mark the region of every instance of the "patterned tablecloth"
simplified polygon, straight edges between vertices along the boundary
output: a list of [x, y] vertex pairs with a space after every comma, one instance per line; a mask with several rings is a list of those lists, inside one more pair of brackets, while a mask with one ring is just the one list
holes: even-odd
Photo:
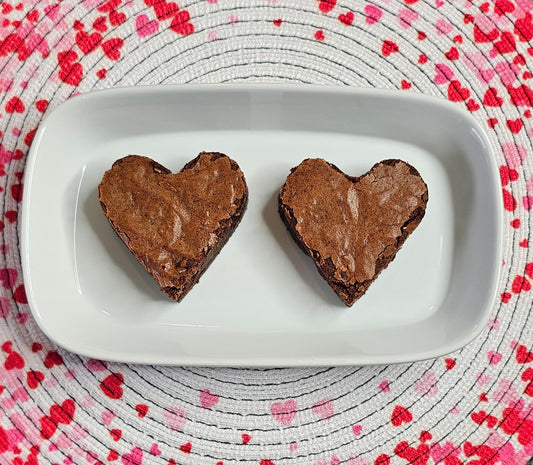
[[[0, 187], [2, 198], [0, 272], [0, 464], [34, 464], [262, 464], [366, 465], [373, 464], [488, 464], [525, 465], [533, 454], [533, 339], [532, 295], [533, 269], [530, 211], [533, 205], [533, 87], [533, 0], [379, 0], [375, 2], [324, 0], [190, 0], [174, 2], [118, 0], [3, 0], [0, 4]], [[399, 89], [436, 96], [470, 112], [484, 126], [497, 149], [505, 211], [503, 273], [490, 321], [476, 340], [463, 349], [442, 358], [417, 363], [388, 366], [273, 369], [189, 368], [127, 365], [82, 358], [54, 346], [38, 329], [29, 310], [21, 269], [20, 218], [25, 159], [41, 118], [71, 96], [102, 88], [173, 83], [211, 83], [254, 81], [328, 84]]]

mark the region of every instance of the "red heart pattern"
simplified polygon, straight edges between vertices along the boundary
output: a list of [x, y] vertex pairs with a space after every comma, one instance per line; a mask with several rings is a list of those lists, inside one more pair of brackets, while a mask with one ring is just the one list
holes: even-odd
[[[458, 3], [410, 0], [350, 5], [331, 0], [306, 0], [296, 9], [278, 0], [249, 3], [239, 10], [220, 0], [183, 4], [177, 0], [145, 0], [144, 5], [125, 0], [83, 0], [71, 8], [66, 2], [28, 2], [6, 0], [0, 3], [0, 176], [5, 205], [0, 217], [2, 267], [0, 271], [0, 343], [2, 347], [0, 366], [0, 456], [13, 465], [36, 465], [43, 462], [140, 465], [156, 459], [169, 465], [198, 458], [207, 450], [183, 427], [172, 431], [178, 442], [168, 447], [156, 440], [137, 444], [129, 426], [122, 424], [120, 403], [127, 405], [137, 428], [147, 432], [153, 423], [169, 429], [161, 412], [173, 408], [182, 409], [186, 398], [191, 425], [198, 420], [197, 413], [202, 411], [216, 422], [217, 414], [241, 419], [221, 432], [220, 455], [208, 459], [218, 465], [231, 462], [223, 458], [226, 442], [239, 460], [269, 465], [278, 464], [276, 457], [307, 461], [308, 443], [301, 438], [300, 425], [307, 425], [309, 435], [338, 421], [361, 446], [373, 433], [372, 418], [341, 423], [350, 408], [344, 395], [334, 401], [333, 415], [321, 402], [323, 392], [312, 397], [292, 392], [280, 373], [264, 389], [269, 402], [246, 407], [255, 414], [248, 418], [233, 410], [235, 393], [210, 378], [208, 389], [189, 386], [190, 396], [157, 399], [157, 405], [124, 387], [130, 368], [95, 363], [89, 377], [83, 376], [89, 368], [61, 355], [33, 326], [15, 239], [20, 226], [24, 163], [41, 117], [72, 95], [139, 77], [137, 70], [123, 80], [122, 63], [138, 64], [135, 49], [153, 52], [155, 43], [168, 44], [176, 57], [187, 57], [188, 39], [197, 47], [221, 46], [245, 33], [258, 34], [276, 61], [278, 50], [269, 39], [301, 34], [306, 50], [331, 64], [327, 71], [332, 81], [345, 53], [362, 60], [360, 45], [373, 51], [377, 71], [386, 61], [398, 71], [387, 75], [389, 87], [439, 94], [475, 115], [497, 142], [524, 146], [524, 155], [514, 161], [506, 155], [499, 158], [505, 228], [519, 254], [506, 257], [495, 323], [490, 324], [480, 357], [490, 369], [490, 385], [483, 376], [475, 383], [477, 359], [465, 359], [479, 341], [457, 354], [438, 359], [431, 371], [445, 379], [471, 382], [471, 409], [460, 403], [441, 415], [461, 427], [462, 435], [449, 431], [423, 429], [437, 423], [437, 408], [428, 412], [416, 401], [415, 378], [409, 381], [410, 369], [399, 379], [388, 371], [372, 382], [370, 403], [390, 406], [391, 422], [379, 431], [385, 437], [397, 439], [360, 457], [347, 447], [338, 449], [335, 434], [328, 439], [331, 452], [311, 456], [315, 465], [357, 465], [409, 463], [416, 465], [491, 465], [528, 463], [533, 445], [533, 422], [530, 405], [533, 397], [533, 362], [528, 307], [532, 295], [533, 275], [528, 228], [533, 204], [531, 157], [533, 90], [531, 67], [533, 52], [533, 10], [527, 0], [504, 0]], [[246, 429], [257, 418], [269, 418], [278, 429], [271, 440], [286, 444], [277, 456], [257, 451], [263, 438]], [[109, 411], [109, 424], [99, 424], [84, 437], [81, 405], [94, 419]], [[512, 316], [522, 330], [516, 334], [507, 323]], [[108, 447], [92, 448], [92, 434]], [[516, 377], [506, 376], [503, 366], [519, 370]], [[81, 396], [75, 400], [63, 396], [64, 391]], [[445, 393], [449, 401], [456, 395], [453, 388]], [[493, 387], [499, 384], [502, 395], [498, 398]], [[37, 412], [34, 397], [43, 399]], [[290, 64], [290, 52], [282, 58]], [[276, 65], [268, 65], [277, 77]], [[299, 30], [298, 17], [306, 28]], [[404, 410], [395, 410], [396, 401]], [[343, 386], [335, 377], [335, 387]], [[496, 355], [504, 355], [497, 364]]]

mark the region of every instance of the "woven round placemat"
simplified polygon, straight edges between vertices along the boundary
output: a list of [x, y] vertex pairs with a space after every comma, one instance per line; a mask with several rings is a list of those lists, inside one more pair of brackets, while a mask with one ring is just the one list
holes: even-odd
[[[532, 122], [533, 4], [530, 0], [381, 0], [377, 2], [323, 0], [195, 0], [176, 3], [163, 0], [128, 1], [6, 0], [0, 3], [0, 186], [2, 196], [0, 258], [0, 464], [33, 464], [262, 464], [367, 465], [372, 464], [525, 465], [533, 454], [533, 397], [532, 305], [533, 260], [530, 243], [530, 210], [533, 205]], [[102, 88], [139, 85], [239, 82], [253, 81], [327, 84], [400, 89], [446, 98], [472, 114], [486, 129], [498, 155], [505, 212], [502, 276], [490, 323], [476, 340], [461, 350], [440, 359], [393, 366], [281, 369], [230, 369], [133, 366], [82, 358], [58, 348], [42, 334], [29, 313], [20, 262], [20, 219], [25, 160], [35, 131], [44, 115], [70, 97]]]

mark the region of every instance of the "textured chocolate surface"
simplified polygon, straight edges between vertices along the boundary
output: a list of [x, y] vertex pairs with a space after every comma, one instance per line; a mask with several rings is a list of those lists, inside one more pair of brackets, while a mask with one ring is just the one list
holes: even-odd
[[352, 177], [345, 174], [335, 166], [321, 159], [308, 159], [292, 170], [280, 192], [279, 201], [279, 212], [294, 239], [306, 253], [312, 257], [320, 273], [345, 304], [350, 306], [363, 295], [382, 270], [394, 259], [396, 253], [424, 217], [428, 196], [427, 186], [415, 168], [400, 160], [385, 160], [373, 166], [369, 172], [360, 177]]
[[222, 153], [202, 153], [188, 163], [179, 173], [173, 174], [166, 168], [149, 158], [135, 155], [130, 155], [116, 161], [104, 175], [99, 188], [99, 201], [106, 216], [115, 231], [139, 261], [153, 277], [162, 289], [171, 299], [180, 301], [195, 284], [236, 228], [246, 207], [248, 192], [244, 176], [236, 162]]

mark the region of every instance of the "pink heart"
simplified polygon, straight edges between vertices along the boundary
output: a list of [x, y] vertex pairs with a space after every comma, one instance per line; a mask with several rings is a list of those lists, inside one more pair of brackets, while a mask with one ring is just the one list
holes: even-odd
[[488, 328], [496, 330], [500, 329], [499, 328], [499, 320], [496, 318], [489, 320], [488, 325], [487, 323]]
[[511, 381], [507, 379], [503, 379], [499, 381], [498, 389], [493, 393], [492, 398], [494, 401], [500, 404], [507, 405], [511, 403], [514, 403], [519, 400], [519, 395], [516, 389]]
[[104, 411], [103, 413], [102, 411], [101, 417], [103, 422], [106, 426], [110, 425], [112, 421], [115, 417], [115, 413], [111, 411]]
[[477, 383], [479, 386], [483, 386], [489, 383], [490, 381], [490, 377], [481, 373], [478, 373], [477, 378]]
[[58, 435], [58, 436], [54, 441], [54, 445], [55, 443], [56, 447], [62, 450], [68, 449], [72, 446], [72, 442], [67, 435], [63, 432]]
[[446, 35], [450, 33], [453, 29], [453, 27], [449, 22], [442, 18], [440, 18], [436, 23], [436, 29], [437, 35], [441, 36], [442, 35]]
[[497, 365], [502, 359], [502, 354], [494, 352], [492, 350], [487, 353], [487, 357], [490, 365]]
[[353, 425], [352, 428], [353, 433], [357, 436], [361, 434], [363, 428], [362, 425]]
[[16, 389], [12, 394], [12, 399], [16, 401], [25, 402], [29, 400], [29, 395], [27, 390], [23, 387]]
[[532, 209], [533, 209], [533, 196], [523, 196], [522, 198], [522, 202], [525, 209], [528, 211]]
[[213, 41], [218, 39], [218, 34], [216, 30], [213, 30], [209, 32], [207, 37], [209, 41]]
[[482, 70], [478, 70], [477, 73], [480, 80], [486, 83], [489, 83], [493, 78], [495, 74], [495, 72], [493, 69], [489, 68], [489, 69]]
[[367, 4], [369, 5], [366, 5], [364, 10], [366, 15], [366, 23], [370, 25], [374, 24], [380, 20], [383, 14], [382, 10], [376, 6], [372, 4]]
[[433, 396], [438, 393], [437, 378], [433, 372], [426, 372], [421, 379], [414, 383], [414, 387], [415, 391], [420, 395], [429, 396]]
[[437, 8], [439, 8], [443, 6], [444, 5], [444, 1], [442, 0], [436, 0], [435, 4]]
[[44, 10], [45, 15], [53, 21], [55, 21], [60, 11], [60, 5], [56, 3], [57, 4], [52, 4], [45, 7]]
[[292, 453], [293, 452], [298, 449], [298, 446], [297, 442], [291, 442], [289, 445], [289, 449]]
[[404, 8], [405, 9], [401, 9], [398, 13], [399, 22], [402, 27], [407, 29], [407, 28], [411, 27], [411, 24], [418, 19], [419, 15], [416, 11], [410, 9]]
[[143, 450], [138, 447], [134, 447], [131, 452], [132, 453], [127, 453], [122, 455], [122, 463], [125, 465], [140, 465], [142, 464], [143, 456]]
[[89, 359], [87, 362], [87, 368], [92, 372], [96, 372], [103, 371], [107, 370], [108, 365], [106, 361], [103, 361], [95, 359]]
[[87, 409], [93, 407], [95, 403], [94, 398], [90, 395], [86, 395], [81, 404], [84, 409]]
[[334, 412], [333, 404], [331, 400], [327, 399], [316, 402], [312, 407], [312, 412], [320, 416], [324, 420], [328, 420], [333, 416]]
[[233, 14], [231, 15], [230, 15], [228, 19], [229, 19], [229, 23], [233, 26], [238, 22], [238, 16]]
[[527, 154], [526, 148], [520, 145], [512, 143], [503, 143], [502, 146], [502, 150], [506, 160], [508, 166], [512, 169], [516, 169], [522, 165], [526, 158]]
[[68, 369], [64, 374], [64, 376], [68, 379], [72, 380], [76, 379], [76, 371], [73, 369]]
[[70, 433], [70, 437], [76, 442], [78, 442], [86, 438], [89, 434], [87, 430], [83, 428], [78, 424], [74, 424], [76, 425], [73, 425]]
[[521, 70], [514, 64], [503, 61], [504, 62], [497, 63], [495, 69], [498, 74], [503, 85], [507, 87], [512, 84], [513, 84]]
[[436, 75], [433, 81], [437, 84], [444, 84], [451, 80], [454, 76], [454, 72], [446, 65], [441, 63], [442, 64], [439, 64], [435, 65], [435, 69]]
[[200, 392], [200, 402], [202, 407], [205, 408], [209, 408], [215, 405], [219, 402], [219, 398], [216, 394], [212, 394], [208, 389], [206, 389]]
[[150, 454], [156, 456], [162, 455], [161, 454], [161, 452], [158, 446], [159, 445], [155, 443], [151, 446], [150, 450]]
[[379, 389], [383, 392], [389, 392], [390, 390], [390, 388], [388, 380], [384, 380], [378, 385]]
[[459, 447], [454, 446], [451, 442], [448, 441], [442, 445], [437, 442], [431, 445], [431, 456], [434, 462], [437, 463], [443, 462], [446, 457], [451, 456], [458, 456], [461, 451]]
[[460, 410], [458, 406], [456, 404], [450, 411], [450, 413], [456, 415], [454, 414], [459, 414], [460, 412]]
[[271, 413], [278, 422], [282, 424], [287, 426], [291, 424], [295, 417], [297, 412], [297, 404], [295, 400], [289, 399], [283, 403], [279, 402], [273, 403], [271, 406]]
[[157, 32], [159, 28], [159, 23], [155, 20], [150, 21], [147, 15], [143, 14], [136, 17], [136, 27], [137, 33], [141, 38], [149, 36]]
[[175, 431], [182, 431], [187, 418], [187, 412], [179, 407], [172, 407], [164, 411], [163, 415], [167, 422], [169, 427], [170, 428]]

